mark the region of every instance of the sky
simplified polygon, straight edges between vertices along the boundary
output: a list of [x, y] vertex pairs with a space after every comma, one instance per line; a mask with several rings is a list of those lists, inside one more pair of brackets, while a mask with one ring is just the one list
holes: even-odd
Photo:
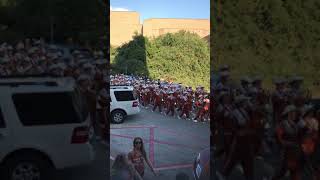
[[117, 11], [136, 11], [140, 13], [141, 23], [144, 19], [153, 18], [195, 18], [210, 19], [210, 0], [110, 0], [110, 10]]

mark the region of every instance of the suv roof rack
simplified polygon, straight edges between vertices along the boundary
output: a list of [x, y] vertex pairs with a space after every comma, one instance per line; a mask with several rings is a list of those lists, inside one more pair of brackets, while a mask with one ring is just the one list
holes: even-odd
[[23, 85], [38, 85], [53, 86], [58, 86], [58, 83], [56, 82], [48, 81], [46, 82], [0, 82], [0, 86], [6, 86], [17, 87]]
[[17, 75], [19, 76], [0, 76], [0, 86], [12, 86], [10, 87], [27, 86], [38, 85], [54, 87], [61, 86], [69, 86], [71, 81], [69, 81], [74, 79], [66, 77], [61, 77], [46, 75], [31, 75], [23, 76]]
[[129, 87], [131, 86], [110, 86], [110, 89], [133, 89]]
[[131, 85], [127, 85], [123, 84], [121, 85], [110, 85], [112, 88], [112, 86], [123, 87], [125, 86], [126, 87]]
[[32, 77], [38, 78], [42, 77], [43, 78], [56, 78], [60, 76], [55, 76], [50, 74], [44, 73], [43, 74], [39, 74], [25, 75], [17, 75], [1, 76], [0, 74], [0, 78], [2, 79], [6, 79], [21, 78], [34, 78]]

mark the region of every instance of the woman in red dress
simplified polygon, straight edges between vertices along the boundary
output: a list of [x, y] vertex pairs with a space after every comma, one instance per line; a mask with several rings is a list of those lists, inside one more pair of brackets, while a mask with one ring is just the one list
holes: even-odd
[[135, 137], [133, 143], [133, 149], [130, 153], [129, 151], [128, 157], [129, 161], [133, 164], [136, 170], [140, 175], [142, 178], [144, 175], [144, 171], [145, 167], [144, 162], [146, 162], [156, 177], [157, 175], [148, 157], [144, 148], [144, 146], [142, 138], [138, 137]]

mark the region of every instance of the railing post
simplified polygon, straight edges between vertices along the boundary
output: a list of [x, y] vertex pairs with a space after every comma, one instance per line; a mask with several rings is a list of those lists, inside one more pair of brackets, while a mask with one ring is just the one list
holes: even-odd
[[155, 166], [154, 155], [154, 128], [156, 127], [151, 127], [150, 130], [149, 146], [149, 158], [151, 163], [153, 167]]

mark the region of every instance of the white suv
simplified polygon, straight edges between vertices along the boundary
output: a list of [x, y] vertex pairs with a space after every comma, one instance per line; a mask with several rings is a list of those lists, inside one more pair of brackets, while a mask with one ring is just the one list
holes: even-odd
[[73, 79], [66, 78], [38, 77], [31, 77], [27, 78], [4, 78], [0, 79], [0, 159], [1, 175], [0, 179], [7, 179], [11, 180], [20, 179], [26, 179], [45, 180], [50, 178], [51, 172], [56, 169], [61, 169], [81, 165], [90, 164], [94, 159], [94, 150], [88, 140], [88, 128], [89, 123], [88, 114], [79, 92], [75, 87]]
[[111, 119], [113, 123], [115, 123], [119, 124], [124, 122], [126, 116], [131, 115], [137, 114], [141, 111], [140, 110], [138, 99], [134, 98], [133, 91], [133, 87], [131, 86], [111, 86], [110, 89], [110, 99], [111, 97], [110, 107]]

